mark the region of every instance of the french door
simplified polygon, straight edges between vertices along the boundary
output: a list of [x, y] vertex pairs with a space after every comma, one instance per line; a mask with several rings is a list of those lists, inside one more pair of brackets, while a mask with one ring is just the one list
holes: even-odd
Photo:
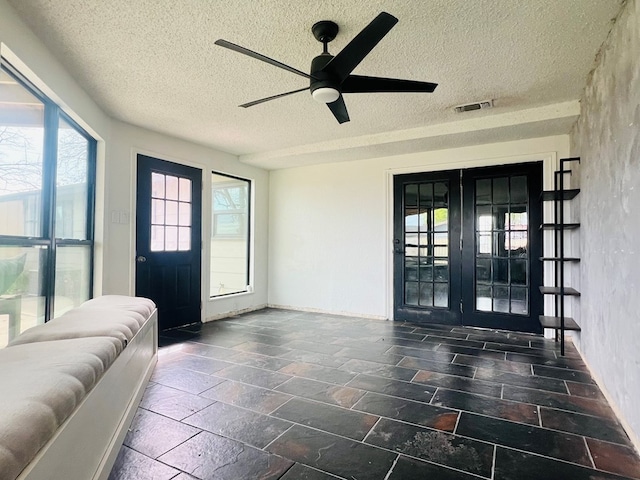
[[542, 189], [542, 162], [507, 166], [403, 175], [394, 177], [394, 319], [399, 320], [456, 325], [464, 325], [532, 332], [541, 332], [538, 316], [542, 311], [542, 296], [537, 288], [542, 282], [542, 238], [539, 228], [542, 218], [539, 196]]

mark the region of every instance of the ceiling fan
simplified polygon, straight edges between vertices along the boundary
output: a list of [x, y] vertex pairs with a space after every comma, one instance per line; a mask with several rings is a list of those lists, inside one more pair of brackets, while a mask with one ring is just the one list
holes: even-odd
[[253, 51], [222, 39], [216, 40], [215, 44], [262, 61], [309, 79], [310, 86], [272, 96], [240, 105], [245, 108], [306, 90], [310, 90], [313, 98], [320, 103], [325, 103], [340, 124], [350, 121], [342, 93], [406, 92], [433, 92], [438, 85], [434, 83], [408, 80], [352, 75], [350, 74], [356, 67], [394, 26], [399, 20], [387, 12], [382, 12], [334, 57], [328, 51], [328, 45], [336, 36], [339, 30], [338, 25], [331, 21], [321, 21], [314, 24], [311, 30], [315, 38], [323, 44], [323, 52], [312, 60], [311, 69], [309, 74]]

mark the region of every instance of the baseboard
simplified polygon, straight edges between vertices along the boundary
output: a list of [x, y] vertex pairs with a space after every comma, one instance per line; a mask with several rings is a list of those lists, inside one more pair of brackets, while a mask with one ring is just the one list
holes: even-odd
[[268, 308], [266, 304], [263, 304], [255, 306], [249, 307], [244, 309], [234, 310], [222, 313], [207, 317], [203, 323], [209, 323], [209, 322], [223, 319], [235, 316], [242, 314], [264, 309], [264, 308]]
[[270, 308], [288, 310], [312, 313], [316, 313], [330, 315], [349, 317], [366, 319], [373, 320], [383, 320], [385, 321], [390, 320], [385, 316], [380, 316], [363, 314], [359, 313], [345, 312], [342, 311], [338, 312], [333, 311], [329, 311], [322, 309], [312, 308], [293, 306], [273, 304], [267, 304], [267, 307]]

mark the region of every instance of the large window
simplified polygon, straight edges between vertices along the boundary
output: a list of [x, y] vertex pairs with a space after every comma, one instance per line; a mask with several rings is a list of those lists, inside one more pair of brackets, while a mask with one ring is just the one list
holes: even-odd
[[250, 181], [243, 179], [217, 173], [212, 173], [212, 220], [210, 276], [210, 296], [214, 297], [248, 291], [249, 283], [250, 221]]
[[56, 316], [88, 299], [91, 293], [93, 246], [93, 202], [96, 142], [63, 112], [59, 107], [33, 87], [7, 64], [2, 63], [0, 70], [0, 348], [22, 331]]

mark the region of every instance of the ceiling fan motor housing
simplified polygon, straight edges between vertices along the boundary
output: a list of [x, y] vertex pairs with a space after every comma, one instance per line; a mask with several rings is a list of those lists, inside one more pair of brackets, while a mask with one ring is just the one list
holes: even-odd
[[312, 60], [311, 71], [310, 90], [312, 94], [316, 90], [322, 88], [329, 88], [334, 89], [340, 92], [340, 83], [331, 73], [322, 70], [334, 57], [326, 52], [317, 56]]

